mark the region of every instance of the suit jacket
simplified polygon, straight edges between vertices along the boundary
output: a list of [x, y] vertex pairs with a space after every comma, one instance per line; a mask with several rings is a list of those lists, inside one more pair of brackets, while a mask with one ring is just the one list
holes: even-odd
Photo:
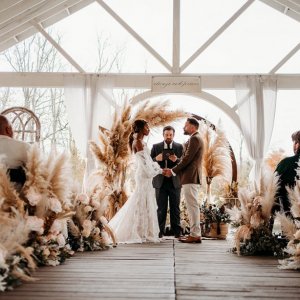
[[283, 207], [285, 211], [289, 211], [290, 209], [290, 202], [288, 198], [288, 193], [286, 189], [286, 185], [287, 186], [291, 188], [295, 186], [296, 182], [296, 180], [299, 180], [296, 170], [298, 166], [298, 162], [300, 158], [300, 153], [297, 153], [297, 154], [291, 157], [284, 158], [277, 166], [275, 171], [279, 176], [279, 187], [276, 194], [277, 201], [276, 202], [278, 203], [280, 198], [281, 199], [283, 206]]
[[[151, 151], [151, 156], [154, 161], [156, 156], [163, 152], [164, 146], [164, 142], [154, 144]], [[159, 189], [163, 184], [164, 180], [168, 180], [161, 173], [153, 178], [153, 187]], [[180, 144], [173, 141], [172, 148], [172, 149], [177, 157], [179, 158], [182, 156], [183, 150], [183, 146]], [[173, 176], [171, 180], [173, 181], [174, 188], [181, 188], [180, 179], [176, 177], [178, 176]], [[168, 160], [168, 164], [167, 166], [168, 168], [172, 168], [178, 163], [179, 159], [175, 162], [170, 161], [172, 160]], [[162, 169], [165, 168], [165, 161], [161, 161], [160, 163], [158, 160], [158, 163]]]
[[201, 184], [202, 174], [202, 166], [203, 146], [203, 142], [198, 131], [192, 135], [186, 144], [185, 150], [179, 162], [172, 170], [180, 179], [181, 184]]

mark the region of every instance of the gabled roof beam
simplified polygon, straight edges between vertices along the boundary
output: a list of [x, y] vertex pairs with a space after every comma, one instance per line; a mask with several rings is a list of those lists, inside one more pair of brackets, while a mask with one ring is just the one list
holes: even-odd
[[57, 51], [63, 55], [68, 62], [76, 68], [79, 72], [84, 73], [85, 73], [84, 69], [63, 49], [45, 30], [38, 24], [34, 22], [32, 22], [33, 25], [57, 50]]
[[173, 64], [172, 73], [180, 73], [180, 0], [173, 0], [173, 60], [172, 58]]
[[[67, 7], [70, 13], [72, 14], [95, 1], [96, 0], [68, 0], [46, 11], [43, 11], [34, 19], [45, 28], [54, 24], [67, 16], [65, 9]], [[31, 36], [37, 32], [29, 21], [25, 23], [16, 27], [12, 30], [1, 36], [0, 37], [0, 51], [2, 51], [16, 44], [16, 43], [13, 37], [16, 36], [21, 41]]]
[[[260, 0], [260, 1], [273, 8], [290, 17], [299, 22], [300, 22], [300, 12], [295, 11], [291, 9], [288, 5], [284, 5], [283, 6], [282, 1], [276, 0]], [[294, 1], [293, 1], [294, 3], [296, 2]], [[290, 0], [289, 2], [291, 2]], [[287, 8], [289, 9], [286, 9]]]
[[33, 7], [28, 9], [19, 15], [13, 18], [13, 20], [9, 20], [5, 22], [0, 25], [0, 36], [29, 21], [37, 17], [44, 12], [60, 4], [66, 0], [53, 0], [49, 1], [45, 0], [38, 4]]
[[132, 29], [129, 25], [102, 0], [97, 0], [100, 6], [104, 9], [129, 33], [151, 54], [168, 70], [172, 73], [172, 68], [165, 59], [148, 44], [137, 32]]
[[[44, 1], [45, 4], [45, 0], [26, 0], [28, 1], [23, 1], [19, 3], [18, 3], [9, 9], [6, 10], [2, 12], [0, 12], [0, 24], [6, 23], [4, 22], [11, 23], [11, 19], [18, 17], [18, 16], [27, 12], [31, 10], [35, 11], [35, 6], [39, 5], [39, 7], [41, 6]], [[0, 28], [2, 28], [2, 25], [0, 25]]]
[[200, 54], [208, 48], [208, 46], [212, 44], [228, 27], [245, 11], [255, 0], [248, 0], [237, 12], [220, 27], [204, 44], [181, 66], [181, 72], [189, 66]]
[[299, 51], [300, 47], [300, 43], [299, 43], [282, 59], [269, 73], [269, 74], [273, 74], [279, 70], [291, 57]]
[[300, 3], [298, 0], [298, 4], [296, 1], [284, 0], [273, 0], [276, 2], [286, 7], [290, 10], [291, 10], [300, 14]]
[[10, 9], [12, 7], [16, 4], [22, 0], [1, 0], [0, 3], [0, 12], [6, 10]]

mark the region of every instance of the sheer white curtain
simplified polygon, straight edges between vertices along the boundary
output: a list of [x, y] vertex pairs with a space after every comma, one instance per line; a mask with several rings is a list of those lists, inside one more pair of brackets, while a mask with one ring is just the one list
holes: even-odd
[[239, 76], [235, 78], [235, 85], [237, 100], [238, 112], [242, 131], [249, 154], [254, 161], [254, 172], [252, 172], [253, 178], [256, 182], [259, 182], [261, 175], [261, 166], [265, 155], [269, 146], [273, 130], [276, 106], [277, 92], [277, 82], [274, 78], [259, 76]]
[[105, 128], [110, 128], [112, 124], [114, 111], [115, 107], [112, 95], [112, 87], [107, 84], [104, 78], [99, 77], [95, 75], [83, 75], [78, 77], [66, 76], [64, 81], [65, 95], [65, 100], [68, 118], [73, 136], [77, 147], [84, 158], [86, 158], [87, 164], [85, 175], [85, 180], [94, 167], [94, 161], [90, 152], [88, 142], [91, 140], [98, 142], [98, 127], [99, 125]]

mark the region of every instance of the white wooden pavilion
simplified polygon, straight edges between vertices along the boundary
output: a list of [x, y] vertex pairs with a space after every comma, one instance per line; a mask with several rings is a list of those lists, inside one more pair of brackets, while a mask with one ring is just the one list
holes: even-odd
[[[269, 106], [276, 97], [277, 90], [300, 90], [300, 72], [286, 73], [280, 73], [281, 68], [293, 59], [298, 58], [300, 46], [299, 40], [287, 49], [285, 53], [265, 73], [255, 72], [231, 73], [219, 71], [211, 73], [202, 73], [200, 68], [198, 72], [188, 73], [186, 70], [229, 30], [256, 2], [275, 10], [296, 22], [300, 22], [300, 0], [257, 0], [239, 1], [238, 9], [222, 24], [184, 61], [181, 57], [182, 40], [181, 31], [181, 19], [182, 7], [189, 4], [181, 0], [168, 1], [172, 10], [172, 53], [172, 58], [168, 60], [142, 35], [138, 33], [138, 29], [131, 26], [112, 7], [118, 5], [116, 1], [88, 0], [52, 0], [48, 1], [36, 0], [2, 0], [0, 4], [0, 51], [4, 51], [31, 36], [37, 33], [42, 34], [70, 64], [76, 72], [62, 72], [58, 73], [42, 72], [34, 73], [0, 72], [0, 87], [64, 87], [79, 84], [83, 89], [88, 86], [93, 89], [91, 81], [96, 80], [101, 81], [101, 85], [113, 89], [139, 89], [144, 91], [130, 100], [133, 104], [143, 100], [167, 94], [185, 94], [207, 102], [214, 105], [227, 115], [242, 132], [245, 138], [251, 158], [256, 162], [256, 172], [259, 172], [260, 162], [263, 158], [270, 141], [274, 122], [274, 118], [270, 120], [266, 117], [272, 111], [271, 115], [275, 114], [275, 108]], [[158, 62], [162, 65], [165, 71], [160, 73], [92, 73], [84, 69], [47, 31], [48, 27], [77, 12], [90, 5], [98, 5], [139, 43]], [[241, 90], [239, 103], [235, 105], [228, 105], [224, 100], [208, 92], [217, 89]], [[86, 139], [82, 139], [82, 135], [76, 139], [84, 142], [80, 147], [82, 154], [87, 155], [85, 145], [87, 140], [95, 136], [95, 132], [86, 132]], [[247, 112], [250, 107], [255, 107], [254, 119], [245, 121], [245, 116], [240, 114], [243, 110]], [[109, 108], [109, 104], [104, 104], [106, 96], [102, 95], [96, 102], [100, 101], [103, 115]], [[262, 94], [271, 88], [274, 97], [267, 100]], [[129, 1], [127, 5], [132, 5], [133, 1]], [[248, 94], [242, 94], [247, 88]], [[101, 119], [110, 117], [106, 114]], [[270, 79], [273, 83], [270, 88]], [[266, 109], [268, 114], [263, 114]], [[250, 99], [254, 92], [254, 98]]]
[[[248, 147], [254, 150], [249, 154], [257, 163], [257, 172], [268, 145], [274, 119], [266, 122], [267, 117], [274, 108], [272, 100], [276, 99], [276, 92], [282, 90], [300, 90], [300, 71], [291, 73], [281, 73], [280, 69], [300, 54], [300, 29], [297, 40], [267, 72], [226, 73], [220, 69], [217, 73], [185, 72], [188, 68], [236, 22], [254, 3], [261, 3], [295, 21], [300, 23], [300, 0], [242, 0], [240, 7], [204, 42], [184, 61], [180, 60], [181, 42], [181, 15], [183, 3], [187, 0], [169, 0], [172, 7], [172, 59], [168, 60], [142, 35], [114, 10], [109, 0], [0, 0], [0, 51], [4, 51], [35, 34], [40, 33], [49, 41], [74, 68], [76, 72], [46, 73], [36, 73], [0, 72], [0, 87], [38, 87], [45, 88], [58, 87], [67, 89], [68, 85], [77, 84], [81, 89], [76, 101], [98, 82], [112, 89], [140, 89], [144, 91], [130, 100], [134, 104], [145, 99], [167, 94], [185, 94], [213, 104], [230, 117], [233, 122], [244, 134]], [[241, 299], [245, 298], [256, 299], [268, 298], [273, 299], [300, 299], [299, 272], [277, 270], [277, 260], [262, 257], [256, 258], [243, 258], [227, 253], [228, 246], [225, 241], [204, 242], [203, 245], [183, 245], [172, 239], [158, 245], [141, 245], [123, 246], [107, 252], [84, 253], [71, 259], [65, 264], [55, 268], [41, 268], [36, 275], [40, 281], [26, 284], [12, 292], [0, 294], [0, 299], [125, 299]], [[47, 32], [47, 28], [90, 5], [98, 5], [104, 10], [162, 65], [166, 71], [159, 73], [90, 73]], [[242, 96], [238, 104], [230, 106], [222, 99], [208, 92], [217, 89], [241, 90]], [[92, 100], [98, 101], [104, 115], [109, 111], [109, 97], [105, 94]], [[247, 123], [241, 108], [253, 108], [254, 117]], [[86, 139], [83, 138], [81, 147], [84, 153], [87, 142], [93, 135], [86, 124]], [[264, 96], [264, 91], [271, 92], [272, 96]]]

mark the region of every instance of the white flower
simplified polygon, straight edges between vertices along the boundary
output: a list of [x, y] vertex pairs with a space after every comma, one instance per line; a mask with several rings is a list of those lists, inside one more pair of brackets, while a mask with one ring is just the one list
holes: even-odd
[[43, 234], [44, 230], [44, 220], [35, 216], [28, 216], [27, 218], [26, 225], [31, 231], [35, 231], [39, 233], [39, 234]]
[[27, 193], [27, 197], [29, 201], [30, 205], [35, 206], [42, 200], [43, 196], [43, 195], [37, 192], [34, 188], [30, 187]]
[[0, 274], [0, 291], [2, 292], [6, 290], [6, 282], [4, 281], [6, 277], [7, 276], [1, 276]]
[[77, 200], [83, 204], [86, 205], [90, 204], [89, 203], [89, 199], [87, 195], [85, 194], [79, 194], [78, 196], [77, 194], [76, 200]]
[[47, 248], [46, 247], [43, 251], [43, 256], [48, 257], [50, 254], [50, 250]]
[[47, 260], [47, 265], [52, 266], [56, 266], [60, 264], [58, 260]]
[[85, 238], [86, 237], [90, 236], [92, 228], [92, 226], [93, 226], [91, 221], [89, 220], [84, 220], [83, 225], [82, 223], [83, 229], [82, 234]]
[[88, 213], [94, 209], [90, 206], [86, 206], [85, 208], [84, 206], [84, 212], [87, 213]]
[[56, 213], [58, 213], [62, 211], [62, 207], [60, 201], [56, 198], [49, 198], [50, 206], [50, 210], [51, 210]]
[[92, 199], [91, 201], [91, 205], [95, 208], [97, 209], [100, 208], [100, 204], [99, 201], [95, 200], [97, 199]]
[[62, 220], [60, 220], [56, 219], [56, 221], [55, 219], [49, 231], [50, 233], [59, 234], [57, 233], [61, 232], [62, 228]]
[[57, 237], [57, 240], [59, 247], [64, 247], [66, 243], [64, 236], [61, 234], [60, 233]]
[[110, 244], [111, 242], [110, 238], [107, 232], [106, 231], [102, 231], [101, 236], [104, 243], [106, 245]]
[[3, 267], [4, 268], [6, 264], [5, 263], [5, 259], [7, 255], [7, 250], [5, 248], [1, 247], [0, 248], [0, 267]]

